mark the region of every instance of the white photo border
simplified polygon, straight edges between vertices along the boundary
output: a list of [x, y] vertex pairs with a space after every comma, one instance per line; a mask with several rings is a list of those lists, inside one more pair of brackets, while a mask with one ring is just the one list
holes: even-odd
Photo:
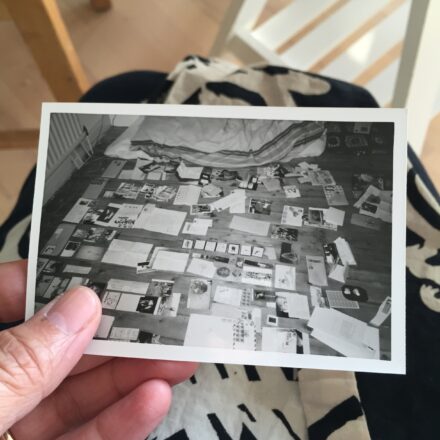
[[406, 348], [405, 307], [406, 287], [405, 278], [406, 234], [406, 187], [407, 165], [407, 142], [406, 109], [377, 108], [259, 107], [147, 104], [67, 103], [42, 103], [42, 109], [29, 252], [25, 319], [30, 318], [34, 313], [38, 250], [45, 181], [50, 119], [52, 113], [67, 113], [141, 116], [168, 116], [218, 118], [290, 120], [337, 122], [394, 122], [393, 162], [392, 241], [391, 292], [392, 303], [391, 324], [391, 360], [378, 360], [318, 355], [278, 353], [167, 345], [143, 344], [115, 341], [93, 340], [86, 350], [86, 354], [126, 357], [236, 364], [248, 364], [272, 366], [406, 374]]

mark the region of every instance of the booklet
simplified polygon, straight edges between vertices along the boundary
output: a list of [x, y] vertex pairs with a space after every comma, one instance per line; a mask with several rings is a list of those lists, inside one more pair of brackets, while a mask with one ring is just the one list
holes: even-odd
[[[206, 362], [395, 373], [405, 373], [405, 269], [406, 131], [404, 110], [388, 109], [285, 108], [99, 104], [48, 104], [43, 105], [29, 258], [26, 318], [67, 289], [83, 284], [94, 290], [102, 303], [103, 318], [87, 354]], [[62, 145], [48, 140], [65, 127], [58, 126], [54, 113], [66, 114], [92, 126], [96, 120], [109, 129], [88, 130], [95, 134], [93, 155], [85, 157], [78, 145]], [[365, 137], [365, 155], [354, 155], [349, 142], [359, 121], [371, 127]], [[339, 151], [327, 147], [328, 127], [338, 127]], [[122, 129], [112, 130], [113, 120], [124, 121], [129, 137], [123, 145], [117, 141]], [[80, 156], [82, 166], [73, 172], [72, 159]], [[55, 170], [47, 157], [61, 158]], [[384, 148], [379, 151], [373, 147], [379, 138]]]

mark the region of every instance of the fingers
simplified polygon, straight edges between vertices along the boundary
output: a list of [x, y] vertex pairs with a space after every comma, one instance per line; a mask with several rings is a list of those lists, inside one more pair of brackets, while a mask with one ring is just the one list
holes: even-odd
[[14, 262], [0, 264], [0, 322], [10, 322], [18, 320], [24, 317], [25, 298], [27, 270], [27, 259]]
[[194, 373], [198, 364], [183, 362], [159, 361], [117, 358], [83, 374], [69, 377], [53, 394], [46, 399], [33, 411], [14, 426], [14, 434], [19, 438], [55, 438], [65, 432], [86, 422], [94, 417], [105, 408], [132, 391], [141, 384], [152, 379], [161, 379], [172, 385], [186, 379]]
[[113, 357], [109, 356], [85, 355], [80, 359], [77, 365], [73, 368], [69, 375], [70, 376], [76, 375], [92, 369], [97, 367], [113, 359]]
[[40, 310], [35, 316], [25, 323], [6, 331], [0, 332], [0, 432], [4, 431], [30, 411], [45, 397], [55, 389], [78, 361], [86, 347], [92, 338], [98, 326], [101, 314], [100, 302], [96, 294], [88, 288], [79, 287], [60, 297]]
[[78, 429], [60, 437], [60, 440], [75, 440], [79, 438], [83, 440], [117, 440], [121, 439], [134, 440], [144, 440], [157, 426], [162, 420], [168, 411], [171, 403], [171, 390], [169, 384], [163, 381], [157, 380], [151, 380], [141, 385], [125, 397], [106, 409], [95, 418]]

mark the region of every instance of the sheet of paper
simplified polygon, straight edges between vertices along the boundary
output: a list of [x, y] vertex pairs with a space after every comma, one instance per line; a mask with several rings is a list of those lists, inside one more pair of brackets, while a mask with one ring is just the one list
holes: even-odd
[[326, 271], [324, 262], [324, 258], [321, 256], [306, 256], [307, 267], [308, 273], [308, 279], [311, 284], [318, 286], [327, 286], [328, 282], [327, 281]]
[[186, 212], [166, 209], [156, 207], [154, 204], [146, 204], [134, 225], [134, 228], [143, 229], [154, 232], [177, 236], [181, 229], [187, 214]]
[[146, 261], [149, 254], [154, 245], [147, 243], [135, 242], [117, 239], [113, 239], [102, 259], [103, 263], [119, 265], [137, 268], [137, 264], [140, 262]]
[[286, 329], [274, 327], [263, 327], [262, 332], [262, 350], [265, 352], [297, 353], [297, 334], [295, 330], [290, 329]]
[[210, 204], [213, 210], [217, 210], [221, 211], [222, 210], [227, 209], [238, 204], [242, 204], [246, 197], [246, 191], [243, 189], [236, 189], [226, 196]]
[[91, 267], [90, 266], [86, 266], [72, 265], [69, 264], [64, 267], [63, 272], [73, 273], [78, 274], [86, 274], [90, 273], [91, 269]]
[[184, 205], [189, 206], [197, 204], [198, 202], [201, 190], [201, 186], [191, 185], [180, 185], [174, 200], [174, 205]]
[[228, 349], [233, 349], [234, 335], [234, 319], [208, 315], [191, 314], [189, 319], [184, 341], [184, 346], [205, 347], [214, 347]]
[[232, 306], [240, 306], [241, 303], [242, 289], [233, 287], [226, 285], [217, 285], [214, 295], [214, 300], [215, 302]]
[[187, 269], [187, 272], [193, 274], [211, 278], [213, 277], [216, 271], [215, 264], [211, 261], [206, 260], [199, 258], [192, 258], [192, 259]]
[[116, 178], [124, 166], [126, 162], [125, 160], [113, 160], [108, 166], [102, 175], [102, 177], [109, 178]]
[[137, 204], [123, 204], [116, 214], [113, 217], [109, 223], [109, 227], [114, 227], [126, 229], [134, 228], [135, 223], [143, 208], [143, 205]]
[[181, 161], [179, 165], [176, 170], [176, 171], [178, 175], [181, 179], [198, 180], [199, 180], [201, 174], [203, 170], [203, 167], [191, 167], [187, 166], [182, 162]]
[[268, 287], [272, 287], [273, 272], [272, 269], [259, 267], [255, 266], [244, 265], [242, 272], [242, 276], [241, 281], [244, 283]]
[[181, 252], [177, 252], [162, 250], [160, 250], [157, 254], [152, 264], [152, 269], [157, 270], [178, 272], [182, 273], [184, 272], [189, 258], [189, 254]]
[[119, 301], [116, 307], [116, 310], [131, 312], [136, 312], [139, 304], [139, 302], [142, 297], [141, 295], [137, 294], [122, 293], [120, 297]]
[[234, 215], [230, 224], [230, 228], [233, 229], [248, 233], [248, 234], [252, 235], [267, 236], [270, 226], [270, 222], [259, 220], [252, 219], [235, 215]]
[[343, 264], [344, 265], [355, 265], [357, 264], [355, 260], [349, 244], [346, 240], [340, 237], [339, 237], [333, 242], [336, 244], [337, 250]]
[[295, 290], [296, 288], [296, 271], [295, 267], [290, 266], [286, 265], [282, 265], [276, 264], [275, 267], [274, 286], [276, 289]]
[[89, 209], [89, 206], [92, 201], [91, 199], [79, 198], [75, 204], [71, 209], [66, 215], [63, 220], [63, 221], [71, 223], [79, 223], [83, 218]]
[[270, 246], [264, 248], [264, 255], [267, 259], [272, 260], [277, 260], [276, 252], [274, 247]]
[[264, 186], [267, 191], [272, 192], [281, 190], [281, 187], [279, 179], [275, 178], [266, 178], [261, 180]]
[[329, 223], [335, 224], [338, 226], [343, 226], [345, 214], [345, 211], [335, 208], [331, 207], [324, 211], [324, 220]]
[[208, 230], [212, 225], [212, 219], [208, 219], [196, 218], [191, 222], [185, 222], [182, 232], [184, 234], [201, 235], [203, 236], [207, 234]]
[[99, 181], [101, 182], [96, 182], [89, 184], [82, 196], [82, 198], [91, 199], [97, 199], [101, 193], [106, 183], [105, 181]]
[[362, 205], [370, 196], [374, 196], [380, 198], [381, 194], [381, 192], [379, 189], [372, 185], [370, 185], [363, 194], [354, 205], [354, 207], [359, 209]]
[[113, 278], [108, 281], [107, 286], [107, 290], [111, 290], [141, 294], [146, 294], [148, 289], [149, 283], [147, 282], [142, 282], [130, 280], [116, 279]]
[[114, 322], [115, 318], [114, 316], [104, 315], [103, 316], [102, 314], [100, 323], [96, 332], [95, 335], [96, 338], [100, 338], [107, 339], [109, 335], [112, 326]]
[[341, 283], [345, 283], [345, 282], [347, 267], [343, 265], [336, 264], [333, 267], [330, 271], [328, 277], [332, 279]]
[[288, 307], [288, 313], [290, 318], [309, 319], [310, 317], [310, 312], [308, 300], [307, 296], [295, 293], [288, 293], [287, 299]]
[[285, 205], [283, 209], [282, 217], [281, 220], [281, 224], [295, 226], [299, 227], [303, 225], [303, 220], [304, 208], [300, 207], [291, 206]]
[[136, 328], [114, 327], [113, 327], [111, 331], [109, 339], [123, 341], [135, 341], [138, 339], [139, 335], [140, 329]]

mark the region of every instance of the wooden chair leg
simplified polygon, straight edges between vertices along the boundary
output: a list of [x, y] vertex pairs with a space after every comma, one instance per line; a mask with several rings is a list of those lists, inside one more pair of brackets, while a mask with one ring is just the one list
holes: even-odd
[[15, 0], [3, 0], [11, 16], [32, 54], [42, 74], [57, 100], [62, 101], [76, 101], [89, 87], [89, 83], [68, 33], [55, 0], [32, 0], [24, 2]]

